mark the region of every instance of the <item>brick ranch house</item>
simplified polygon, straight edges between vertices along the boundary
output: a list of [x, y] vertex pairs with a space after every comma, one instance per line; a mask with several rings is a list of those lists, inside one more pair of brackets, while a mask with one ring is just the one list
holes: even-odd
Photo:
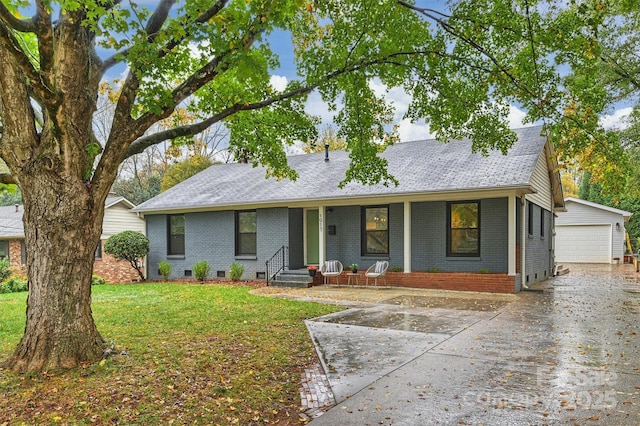
[[[102, 251], [102, 246], [110, 236], [126, 230], [131, 230], [146, 233], [144, 220], [131, 210], [136, 206], [123, 197], [111, 195], [105, 200], [105, 210], [101, 240], [96, 251], [96, 256], [94, 266], [94, 273], [103, 278], [110, 283], [125, 283], [139, 280], [139, 276], [129, 263], [124, 261], [119, 261]], [[8, 256], [13, 273], [20, 275], [26, 275], [26, 250], [24, 236], [24, 230], [22, 218], [24, 213], [22, 205], [0, 207], [0, 259]]]
[[293, 271], [336, 258], [346, 266], [357, 262], [361, 273], [378, 260], [387, 260], [396, 272], [387, 273], [387, 284], [394, 286], [515, 293], [527, 285], [551, 277], [554, 269], [553, 240], [554, 214], [565, 206], [552, 146], [538, 126], [515, 130], [518, 140], [506, 155], [494, 150], [486, 156], [472, 152], [470, 140], [443, 143], [433, 140], [400, 143], [389, 147], [381, 156], [388, 160], [388, 171], [400, 181], [398, 186], [366, 186], [352, 182], [339, 189], [349, 163], [348, 153], [340, 151], [291, 156], [288, 163], [300, 174], [296, 181], [265, 179], [265, 169], [247, 164], [229, 164], [215, 165], [133, 209], [144, 214], [151, 247], [148, 260], [150, 278], [159, 279], [156, 265], [165, 259], [173, 265], [173, 279], [191, 275], [193, 264], [206, 259], [216, 276], [226, 276], [232, 261], [245, 266], [244, 279], [266, 278], [266, 262], [284, 246], [286, 268]]

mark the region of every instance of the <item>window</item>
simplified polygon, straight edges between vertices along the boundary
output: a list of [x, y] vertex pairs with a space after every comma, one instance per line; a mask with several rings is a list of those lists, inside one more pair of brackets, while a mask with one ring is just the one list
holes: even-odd
[[452, 202], [448, 203], [448, 223], [447, 256], [466, 256], [480, 256], [480, 206], [479, 202], [473, 201], [467, 201], [465, 202]]
[[533, 231], [534, 224], [534, 219], [533, 214], [534, 210], [533, 207], [533, 203], [528, 203], [528, 235], [532, 237], [534, 230]]
[[257, 247], [257, 240], [256, 236], [257, 232], [257, 214], [255, 210], [250, 211], [236, 211], [236, 256], [255, 256], [257, 252], [256, 245]]
[[389, 255], [388, 207], [384, 206], [377, 206], [373, 207], [362, 207], [362, 222], [363, 226], [362, 235], [362, 255]]
[[0, 240], [0, 260], [5, 258], [9, 258], [9, 242], [6, 240]]
[[185, 219], [184, 215], [167, 215], [168, 239], [168, 246], [167, 255], [185, 255]]
[[543, 239], [545, 235], [545, 210], [541, 208], [540, 213], [541, 211], [540, 218], [540, 235]]
[[95, 253], [95, 259], [101, 259], [102, 257], [102, 240], [99, 240]]

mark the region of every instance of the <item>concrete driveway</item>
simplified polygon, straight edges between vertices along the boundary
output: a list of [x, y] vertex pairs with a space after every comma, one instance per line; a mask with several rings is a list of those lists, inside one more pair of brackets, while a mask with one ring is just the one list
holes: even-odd
[[337, 404], [310, 423], [314, 426], [329, 425], [511, 425], [580, 424], [631, 425], [640, 424], [640, 359], [638, 355], [640, 340], [640, 280], [630, 265], [569, 265], [571, 273], [548, 280], [540, 291], [506, 295], [470, 293], [388, 290], [347, 290], [336, 288], [309, 291], [308, 296], [339, 300], [341, 291], [345, 295], [342, 299], [353, 308], [307, 322]]

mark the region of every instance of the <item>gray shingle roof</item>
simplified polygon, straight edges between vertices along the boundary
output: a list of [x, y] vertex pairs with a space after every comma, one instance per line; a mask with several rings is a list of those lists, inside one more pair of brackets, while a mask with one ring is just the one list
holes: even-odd
[[518, 140], [505, 156], [498, 151], [492, 151], [485, 158], [481, 153], [472, 154], [470, 140], [454, 141], [445, 144], [434, 140], [399, 143], [390, 147], [381, 155], [389, 161], [388, 171], [399, 181], [399, 187], [381, 185], [367, 186], [352, 181], [340, 190], [337, 185], [344, 179], [349, 163], [348, 154], [342, 151], [330, 151], [330, 161], [324, 162], [324, 153], [290, 156], [288, 162], [300, 175], [297, 181], [265, 179], [265, 169], [247, 164], [232, 164], [214, 165], [133, 209], [143, 212], [202, 209], [269, 204], [288, 203], [312, 200], [333, 200], [357, 197], [375, 197], [392, 193], [396, 195], [526, 187], [530, 185], [536, 163], [543, 150], [546, 139], [540, 135], [541, 127], [529, 127], [515, 130]]
[[24, 231], [22, 219], [24, 211], [22, 205], [19, 205], [16, 212], [16, 206], [12, 205], [10, 206], [4, 206], [0, 207], [0, 237], [9, 238], [20, 238], [24, 237]]

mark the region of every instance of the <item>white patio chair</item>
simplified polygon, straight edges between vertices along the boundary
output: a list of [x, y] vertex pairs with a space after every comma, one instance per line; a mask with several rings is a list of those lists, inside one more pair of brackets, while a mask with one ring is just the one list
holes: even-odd
[[343, 266], [341, 262], [337, 260], [328, 260], [321, 266], [320, 271], [324, 278], [324, 285], [328, 284], [329, 277], [336, 277], [336, 284], [339, 284], [339, 277], [343, 271]]
[[386, 280], [385, 276], [389, 265], [389, 261], [378, 261], [369, 267], [365, 273], [366, 279], [366, 285], [368, 285], [368, 279], [372, 278], [375, 280], [373, 285], [378, 286], [378, 278], [383, 278], [386, 287]]

